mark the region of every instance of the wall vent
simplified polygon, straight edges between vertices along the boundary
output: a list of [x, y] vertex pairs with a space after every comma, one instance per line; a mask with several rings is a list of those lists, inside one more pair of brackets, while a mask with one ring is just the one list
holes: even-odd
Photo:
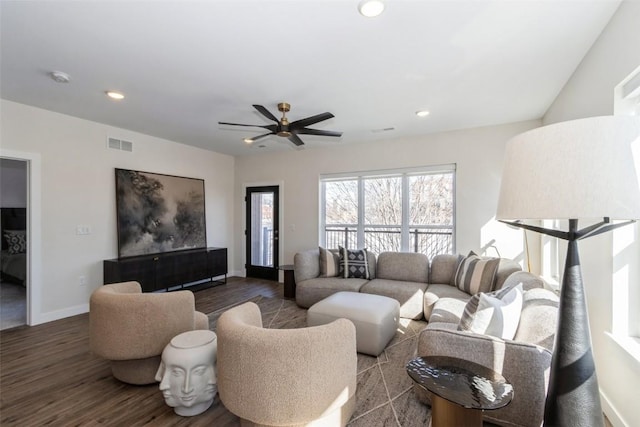
[[122, 150], [120, 151], [132, 152], [133, 150], [133, 143], [129, 141], [116, 139], [117, 138], [108, 137], [107, 140], [107, 146], [109, 149]]

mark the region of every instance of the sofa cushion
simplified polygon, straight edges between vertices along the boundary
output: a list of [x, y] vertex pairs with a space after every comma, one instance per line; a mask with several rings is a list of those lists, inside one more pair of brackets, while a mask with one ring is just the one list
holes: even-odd
[[383, 279], [389, 279], [401, 281], [428, 283], [429, 275], [429, 262], [428, 257], [424, 254], [418, 253], [396, 252], [383, 252], [378, 256], [377, 263], [377, 277]]
[[522, 284], [510, 288], [506, 288], [490, 293], [486, 293], [482, 292], [475, 295], [470, 299], [466, 306], [457, 330], [465, 331], [494, 336], [504, 339], [512, 340], [515, 336], [519, 321], [523, 303]]
[[340, 259], [338, 276], [346, 278], [358, 278], [369, 279], [370, 277], [368, 262], [367, 250], [365, 249], [352, 250], [339, 246], [339, 251]]
[[444, 284], [449, 284], [455, 287], [455, 277], [458, 266], [465, 257], [463, 255], [443, 254], [435, 255], [431, 262], [429, 283]]
[[360, 292], [385, 296], [396, 299], [400, 304], [400, 317], [412, 319], [421, 319], [423, 316], [423, 304], [424, 292], [427, 287], [427, 283], [412, 282], [377, 278], [366, 283], [360, 288]]
[[550, 351], [554, 350], [553, 349], [556, 330], [559, 299], [558, 295], [554, 292], [546, 289], [538, 288], [533, 288], [524, 292], [523, 299], [523, 305], [520, 317], [520, 322], [514, 340], [535, 344], [543, 347]]
[[[470, 295], [462, 291], [456, 287], [448, 284], [433, 283], [428, 286], [426, 291], [425, 291], [423, 303], [423, 308], [425, 319], [430, 322], [433, 310], [436, 303], [443, 298], [452, 298], [460, 300], [466, 304], [470, 297]], [[455, 321], [457, 326], [459, 318]]]
[[340, 258], [337, 251], [319, 247], [319, 262], [320, 272], [319, 277], [335, 277], [338, 275]]
[[459, 264], [455, 278], [455, 285], [461, 290], [471, 295], [474, 295], [480, 292], [489, 292], [493, 290], [496, 282], [496, 273], [500, 262], [500, 258], [482, 258], [471, 251], [468, 256]]
[[369, 281], [365, 279], [360, 279], [352, 278], [346, 279], [339, 277], [331, 278], [315, 278], [296, 283], [296, 302], [300, 307], [307, 308], [319, 301], [337, 292], [344, 291], [359, 292], [362, 286]]
[[465, 299], [451, 298], [441, 298], [434, 304], [432, 312], [429, 318], [429, 324], [434, 323], [448, 323], [454, 325], [454, 329], [456, 329], [462, 317], [469, 298], [468, 294]]

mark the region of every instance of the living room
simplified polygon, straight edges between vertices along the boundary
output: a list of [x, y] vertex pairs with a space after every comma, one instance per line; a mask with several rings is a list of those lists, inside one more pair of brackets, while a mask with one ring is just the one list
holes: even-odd
[[[29, 325], [38, 325], [88, 312], [91, 292], [103, 284], [102, 260], [117, 257], [114, 168], [123, 168], [205, 179], [207, 246], [228, 247], [230, 276], [244, 276], [244, 190], [248, 185], [279, 184], [281, 197], [281, 263], [291, 263], [296, 252], [317, 246], [319, 230], [319, 177], [324, 174], [395, 169], [448, 164], [456, 164], [456, 252], [484, 249], [489, 256], [495, 246], [502, 256], [525, 262], [524, 234], [494, 221], [506, 142], [512, 137], [535, 127], [578, 118], [613, 114], [614, 87], [640, 66], [640, 2], [621, 1], [599, 35], [586, 43], [588, 48], [576, 68], [565, 73], [566, 82], [538, 116], [405, 137], [382, 137], [364, 144], [316, 144], [300, 151], [286, 147], [276, 151], [252, 149], [245, 155], [231, 155], [183, 144], [179, 139], [152, 137], [153, 132], [132, 131], [126, 126], [113, 126], [57, 112], [55, 102], [65, 103], [64, 89], [53, 86], [52, 105], [36, 107], [6, 96], [4, 76], [1, 105], [1, 156], [29, 161], [31, 225], [32, 234]], [[604, 410], [613, 425], [640, 425], [640, 413], [633, 399], [635, 386], [640, 380], [639, 357], [612, 337], [619, 300], [612, 291], [616, 271], [613, 236], [604, 235], [581, 243], [582, 266], [589, 305], [592, 338]], [[541, 252], [542, 240], [533, 233], [528, 233], [532, 270], [544, 274], [544, 259], [535, 252]], [[107, 136], [134, 142], [133, 153], [105, 149]], [[234, 144], [242, 144], [243, 133], [227, 131]], [[64, 64], [49, 60], [44, 64], [33, 64], [36, 68], [57, 66], [64, 70]], [[78, 224], [91, 228], [89, 235], [76, 234]], [[235, 120], [230, 117], [210, 117], [210, 122]], [[68, 71], [72, 78], [81, 80], [79, 73]], [[80, 276], [87, 278], [84, 286], [77, 284]], [[8, 38], [3, 20], [2, 40]], [[631, 268], [640, 268], [637, 255]], [[234, 108], [250, 110], [249, 103]], [[384, 99], [371, 99], [367, 101], [385, 103]], [[7, 65], [3, 51], [3, 68]], [[534, 64], [543, 69], [547, 64]]]

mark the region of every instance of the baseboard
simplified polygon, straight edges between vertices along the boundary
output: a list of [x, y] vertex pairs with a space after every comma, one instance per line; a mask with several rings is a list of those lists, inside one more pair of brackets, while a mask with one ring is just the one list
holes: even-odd
[[611, 402], [608, 398], [605, 393], [600, 390], [601, 400], [603, 407], [603, 411], [608, 419], [614, 427], [628, 427], [626, 423], [622, 419]]
[[87, 303], [63, 309], [40, 314], [31, 325], [32, 326], [49, 322], [89, 312], [89, 304]]

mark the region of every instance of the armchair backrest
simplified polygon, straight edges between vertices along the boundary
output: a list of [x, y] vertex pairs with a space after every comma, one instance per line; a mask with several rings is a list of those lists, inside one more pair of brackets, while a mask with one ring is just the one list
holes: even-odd
[[322, 417], [344, 406], [355, 394], [357, 364], [355, 330], [353, 323], [345, 319], [339, 319], [327, 325], [297, 329], [263, 329], [259, 307], [251, 301], [224, 312], [217, 322], [218, 350], [217, 360], [218, 388], [221, 400], [230, 411], [242, 418], [263, 425], [303, 424]]
[[96, 354], [111, 360], [120, 360], [141, 359], [159, 355], [172, 338], [180, 333], [194, 329], [195, 321], [195, 301], [192, 291], [179, 291], [167, 293], [142, 293], [139, 282], [123, 282], [101, 286], [93, 292], [90, 299], [90, 348]]

